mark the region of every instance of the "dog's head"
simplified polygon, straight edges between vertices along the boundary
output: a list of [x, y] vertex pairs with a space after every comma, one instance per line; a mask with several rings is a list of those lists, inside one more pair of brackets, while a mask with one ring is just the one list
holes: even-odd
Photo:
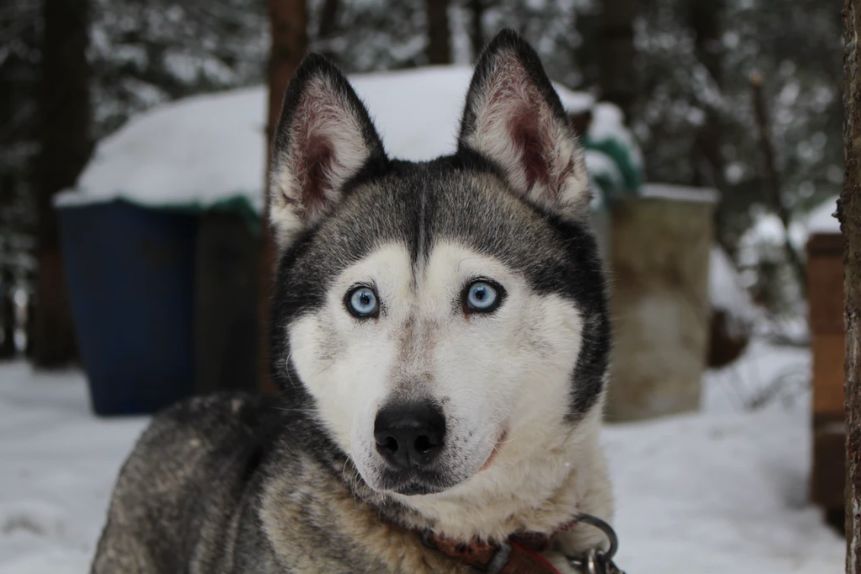
[[496, 468], [495, 459], [523, 465], [557, 437], [571, 435], [582, 416], [599, 402], [607, 358], [608, 336], [603, 281], [595, 244], [585, 225], [590, 195], [582, 152], [557, 96], [532, 49], [512, 32], [503, 32], [489, 46], [479, 60], [467, 97], [456, 154], [422, 164], [389, 159], [364, 107], [344, 77], [322, 57], [307, 57], [288, 90], [276, 137], [271, 175], [270, 213], [280, 257], [273, 321], [273, 375], [318, 428], [348, 455], [366, 483], [376, 490], [409, 495], [443, 491]]

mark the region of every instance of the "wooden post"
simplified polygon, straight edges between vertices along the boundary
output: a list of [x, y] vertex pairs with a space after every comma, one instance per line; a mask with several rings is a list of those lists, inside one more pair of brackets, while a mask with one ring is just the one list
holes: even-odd
[[838, 205], [838, 214], [844, 239], [844, 274], [846, 342], [845, 373], [845, 390], [847, 435], [846, 448], [846, 533], [847, 545], [846, 574], [861, 574], [861, 75], [861, 48], [858, 43], [861, 38], [861, 0], [844, 0], [843, 20], [844, 26], [844, 103], [845, 107], [844, 148], [845, 173], [842, 193]]
[[[268, 77], [269, 93], [267, 127], [267, 158], [271, 157], [271, 148], [273, 137], [281, 111], [284, 94], [291, 78], [298, 67], [306, 51], [308, 42], [307, 29], [307, 0], [268, 0], [268, 7], [271, 30], [271, 46]], [[269, 375], [269, 321], [272, 291], [272, 284], [276, 262], [274, 245], [268, 222], [269, 203], [268, 194], [268, 158], [264, 189], [264, 209], [261, 253], [258, 313], [260, 337], [259, 354], [259, 374], [261, 390], [272, 392], [274, 388]]]
[[844, 306], [843, 237], [838, 233], [817, 233], [811, 235], [807, 244], [807, 287], [812, 358], [812, 403], [813, 456], [810, 484], [811, 499], [825, 509], [827, 521], [840, 529], [845, 522], [845, 469], [844, 460], [846, 431], [844, 407], [845, 403], [844, 389], [845, 335], [843, 315]]

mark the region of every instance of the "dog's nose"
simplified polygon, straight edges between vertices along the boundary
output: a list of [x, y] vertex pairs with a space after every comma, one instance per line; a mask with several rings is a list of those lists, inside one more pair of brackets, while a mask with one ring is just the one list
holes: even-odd
[[446, 428], [444, 416], [441, 407], [429, 401], [420, 402], [393, 403], [383, 407], [378, 413], [375, 420], [374, 433], [377, 450], [384, 459], [398, 469], [407, 470], [421, 467], [430, 464], [438, 455], [443, 448]]

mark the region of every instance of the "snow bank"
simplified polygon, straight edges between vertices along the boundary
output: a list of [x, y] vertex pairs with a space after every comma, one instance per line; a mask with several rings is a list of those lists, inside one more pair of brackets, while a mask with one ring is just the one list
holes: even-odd
[[729, 325], [731, 329], [744, 329], [756, 318], [756, 310], [753, 302], [749, 294], [743, 285], [740, 277], [733, 263], [720, 247], [713, 246], [710, 253], [709, 290], [710, 300], [713, 308], [724, 311], [730, 319]]
[[[266, 93], [262, 86], [193, 97], [160, 106], [138, 116], [99, 144], [91, 161], [79, 180], [77, 190], [59, 195], [57, 204], [63, 206], [122, 198], [146, 206], [207, 207], [238, 198], [243, 199], [258, 213], [262, 206], [262, 184], [265, 166], [264, 138]], [[425, 160], [454, 151], [462, 107], [472, 73], [469, 67], [446, 66], [350, 76], [351, 82], [366, 105], [379, 130], [385, 146], [391, 155], [410, 160]], [[608, 103], [596, 107], [588, 139], [617, 142], [637, 157], [639, 153], [616, 108]], [[573, 92], [557, 85], [556, 89], [567, 111], [578, 112], [592, 108], [595, 100], [587, 94]], [[587, 164], [596, 176], [614, 168], [601, 152], [587, 152]]]
[[103, 521], [118, 468], [146, 423], [146, 419], [100, 420], [91, 416], [83, 373], [76, 371], [50, 375], [37, 375], [24, 363], [0, 365], [0, 513], [0, 574], [80, 574], [89, 571], [89, 564]]
[[836, 196], [824, 202], [809, 213], [806, 226], [809, 234], [820, 233], [840, 233], [840, 224], [835, 215], [837, 210], [837, 198]]
[[[706, 377], [705, 413], [606, 428], [603, 439], [615, 485], [617, 516], [614, 522], [621, 540], [619, 563], [632, 573], [688, 574], [763, 574], [817, 574], [842, 571], [844, 542], [823, 524], [818, 510], [807, 504], [806, 485], [810, 454], [809, 410], [806, 402], [746, 413], [721, 400], [738, 394], [732, 381], [752, 375], [768, 378], [789, 368], [808, 372], [810, 355], [805, 351], [754, 344], [739, 364]], [[115, 475], [146, 421], [142, 418], [107, 420], [90, 416], [84, 378], [77, 371], [42, 377], [22, 363], [0, 365], [0, 504], [0, 574], [76, 574], [87, 571], [103, 521]]]
[[658, 198], [676, 201], [704, 203], [717, 203], [719, 196], [715, 190], [710, 188], [695, 187], [664, 183], [650, 183], [644, 185], [641, 192], [641, 196], [649, 198]]
[[756, 413], [710, 414], [679, 417], [653, 422], [612, 427], [604, 434], [617, 496], [617, 527], [621, 543], [619, 562], [628, 572], [674, 574], [754, 574], [773, 573], [818, 574], [842, 571], [844, 542], [824, 525], [819, 510], [807, 504], [807, 481], [810, 448], [809, 419], [802, 411], [789, 412], [773, 410]]
[[767, 341], [764, 336], [753, 338], [742, 356], [734, 362], [719, 369], [709, 370], [704, 378], [702, 400], [704, 410], [713, 414], [728, 414], [768, 406], [788, 406], [801, 417], [809, 417], [811, 392], [810, 383], [812, 368], [809, 348], [774, 344]]

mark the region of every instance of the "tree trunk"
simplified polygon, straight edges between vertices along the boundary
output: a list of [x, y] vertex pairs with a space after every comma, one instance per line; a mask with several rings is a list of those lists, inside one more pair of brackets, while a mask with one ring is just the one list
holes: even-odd
[[[710, 186], [716, 188], [725, 200], [720, 202], [715, 212], [716, 237], [721, 246], [730, 254], [735, 254], [736, 233], [727, 229], [726, 221], [733, 202], [726, 195], [730, 192], [724, 175], [725, 159], [723, 155], [724, 123], [722, 116], [722, 110], [708, 102], [704, 102], [705, 121], [697, 131], [695, 144], [691, 150], [694, 169], [694, 176], [691, 183], [696, 186]], [[723, 58], [722, 37], [725, 0], [688, 0], [687, 11], [687, 21], [694, 38], [694, 49], [697, 59], [707, 71], [710, 79], [719, 92], [723, 89]]]
[[53, 195], [74, 185], [92, 150], [90, 131], [91, 115], [89, 85], [90, 71], [86, 56], [88, 41], [88, 0], [45, 0], [43, 4], [44, 29], [42, 46], [41, 131], [41, 152], [37, 165], [37, 248], [38, 274], [36, 286], [36, 312], [34, 330], [33, 360], [38, 366], [49, 367], [62, 365], [75, 358], [76, 351], [73, 328], [60, 251], [57, 219], [52, 205]]
[[333, 35], [337, 29], [338, 15], [340, 4], [340, 0], [324, 0], [320, 10], [317, 34], [317, 39], [326, 39]]
[[0, 271], [0, 320], [2, 320], [2, 326], [3, 338], [0, 342], [0, 359], [6, 359], [14, 357], [16, 353], [15, 333], [16, 329], [16, 324], [15, 309], [13, 295], [14, 279], [12, 271], [9, 266], [4, 265]]
[[324, 0], [320, 8], [315, 44], [320, 52], [334, 62], [338, 63], [338, 54], [334, 53], [329, 42], [332, 38], [339, 30], [339, 24], [338, 19], [341, 6], [339, 0]]
[[470, 14], [470, 40], [472, 49], [473, 59], [477, 60], [483, 49], [486, 43], [483, 23], [485, 8], [485, 2], [488, 0], [468, 0], [468, 7]]
[[755, 120], [759, 134], [759, 142], [762, 155], [765, 187], [773, 210], [780, 220], [784, 230], [784, 250], [788, 262], [796, 276], [799, 288], [803, 294], [806, 290], [806, 281], [804, 264], [800, 256], [792, 244], [790, 236], [791, 213], [784, 199], [780, 177], [778, 169], [775, 150], [771, 135], [769, 118], [763, 91], [763, 79], [757, 74], [750, 79], [753, 92], [753, 103]]
[[448, 16], [448, 0], [425, 0], [427, 19], [427, 32], [428, 36], [427, 55], [429, 63], [433, 65], [442, 64], [448, 64], [452, 62], [450, 30]]
[[[722, 89], [723, 82], [722, 33], [722, 19], [724, 8], [724, 0], [689, 0], [687, 8], [688, 24], [694, 38], [694, 48], [697, 60], [702, 64], [718, 91]], [[698, 186], [714, 186], [724, 192], [724, 160], [722, 152], [722, 123], [719, 110], [707, 102], [704, 106], [705, 110], [705, 122], [698, 131], [694, 149], [695, 177], [691, 184]]]
[[847, 547], [846, 574], [861, 574], [861, 76], [861, 48], [858, 43], [861, 38], [861, 0], [845, 0], [843, 16], [844, 26], [844, 100], [845, 110], [844, 143], [845, 176], [838, 211], [845, 243], [844, 252], [844, 270], [846, 346], [845, 387], [847, 437], [846, 446], [846, 528]]
[[638, 77], [635, 59], [634, 34], [634, 22], [637, 12], [637, 0], [604, 0], [601, 21], [601, 56], [600, 79], [601, 97], [618, 105], [624, 113], [626, 120], [630, 123], [638, 85]]
[[271, 47], [268, 74], [269, 93], [267, 127], [266, 132], [268, 146], [266, 183], [264, 187], [264, 219], [262, 230], [261, 262], [258, 312], [260, 339], [258, 354], [260, 383], [261, 388], [267, 391], [273, 391], [270, 375], [269, 322], [273, 280], [276, 262], [274, 243], [268, 224], [269, 203], [268, 190], [268, 161], [271, 156], [271, 148], [273, 137], [281, 111], [284, 94], [291, 78], [301, 62], [308, 45], [307, 24], [308, 20], [307, 4], [306, 0], [268, 0], [268, 7], [271, 31]]

